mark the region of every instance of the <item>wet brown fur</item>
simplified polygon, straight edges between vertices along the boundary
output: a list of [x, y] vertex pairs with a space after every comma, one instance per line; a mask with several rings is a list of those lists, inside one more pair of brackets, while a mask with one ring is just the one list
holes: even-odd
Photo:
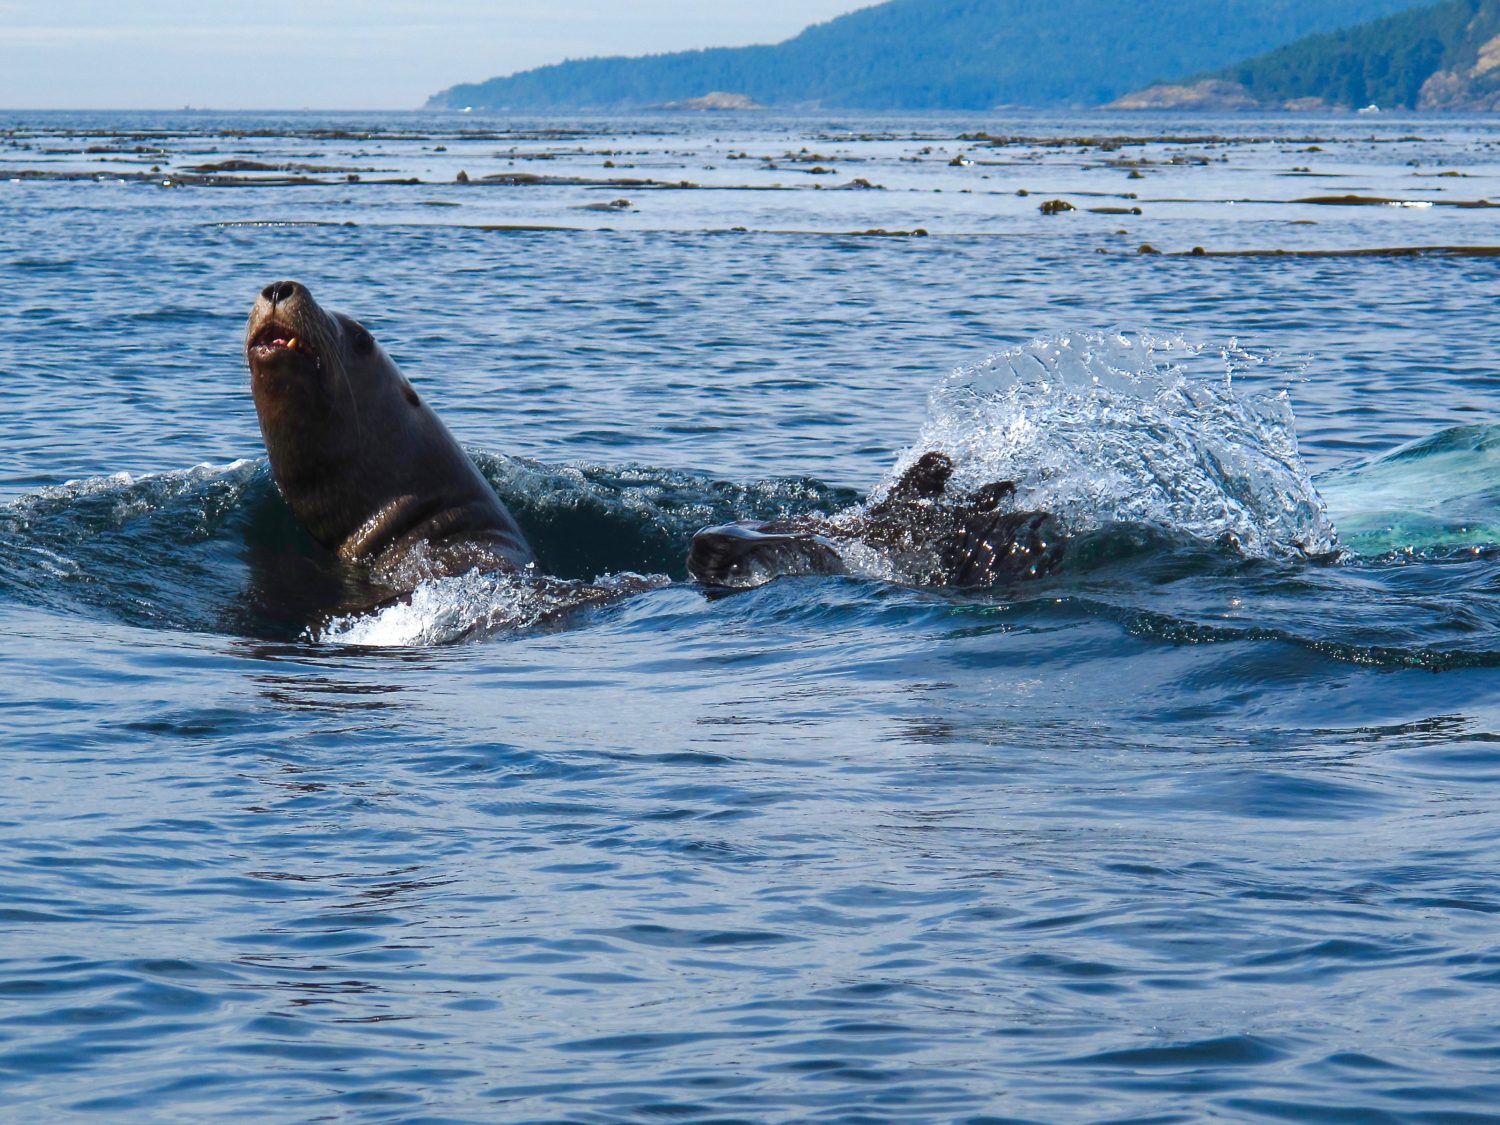
[[[251, 312], [245, 343], [254, 399], [275, 482], [296, 517], [317, 542], [347, 562], [369, 564], [374, 574], [408, 587], [425, 578], [463, 573], [471, 569], [523, 571], [533, 563], [532, 550], [509, 512], [436, 414], [421, 399], [378, 343], [354, 319], [322, 309], [303, 285], [281, 281], [263, 290]], [[296, 337], [299, 348], [269, 346], [268, 337]]]

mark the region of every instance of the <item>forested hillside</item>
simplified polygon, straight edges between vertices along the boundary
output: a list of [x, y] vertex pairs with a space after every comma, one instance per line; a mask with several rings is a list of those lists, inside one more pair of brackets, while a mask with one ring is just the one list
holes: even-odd
[[1237, 83], [1260, 102], [1274, 103], [1313, 98], [1334, 106], [1357, 107], [1373, 104], [1383, 108], [1489, 108], [1500, 88], [1500, 0], [1450, 0], [1446, 3], [1407, 12], [1343, 31], [1310, 37], [1220, 72], [1216, 77]]
[[576, 60], [446, 90], [429, 101], [432, 108], [521, 109], [637, 108], [693, 99], [717, 91], [743, 95], [762, 105], [870, 109], [983, 109], [1001, 105], [1097, 105], [1148, 84], [1218, 68], [1313, 33], [1346, 27], [1410, 7], [1411, 0], [1058, 0], [1048, 5], [1029, 0], [891, 0], [812, 27], [779, 45], [713, 49], [645, 57]]

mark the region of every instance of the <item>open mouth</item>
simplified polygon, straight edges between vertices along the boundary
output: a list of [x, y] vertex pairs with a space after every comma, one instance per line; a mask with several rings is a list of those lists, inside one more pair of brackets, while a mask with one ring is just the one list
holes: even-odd
[[253, 359], [264, 361], [279, 359], [296, 354], [317, 362], [317, 354], [310, 342], [286, 326], [271, 322], [256, 332], [247, 346], [247, 351]]

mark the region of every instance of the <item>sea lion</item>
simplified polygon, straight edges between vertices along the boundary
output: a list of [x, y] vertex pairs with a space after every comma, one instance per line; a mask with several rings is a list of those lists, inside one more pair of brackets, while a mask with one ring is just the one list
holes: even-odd
[[689, 573], [705, 586], [724, 588], [754, 587], [779, 576], [848, 574], [847, 553], [854, 544], [876, 550], [913, 584], [984, 588], [1051, 574], [1062, 559], [1067, 541], [1050, 513], [1004, 509], [1017, 490], [1013, 481], [995, 482], [958, 497], [948, 495], [947, 486], [954, 469], [951, 458], [938, 450], [923, 454], [878, 502], [835, 518], [805, 517], [768, 521], [744, 521], [703, 529], [695, 535], [687, 562]]
[[253, 305], [244, 343], [255, 405], [276, 485], [299, 522], [317, 542], [346, 563], [363, 564], [382, 587], [408, 591], [423, 579], [481, 571], [526, 572], [535, 566], [532, 550], [514, 519], [472, 461], [367, 330], [352, 318], [324, 310], [301, 283], [283, 280], [265, 287]]

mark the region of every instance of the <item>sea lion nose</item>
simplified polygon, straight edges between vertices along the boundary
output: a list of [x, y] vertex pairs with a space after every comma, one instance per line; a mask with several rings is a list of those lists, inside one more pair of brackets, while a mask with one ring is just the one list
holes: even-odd
[[273, 305], [289, 300], [292, 296], [306, 293], [305, 287], [295, 281], [285, 280], [268, 285], [262, 292], [262, 296]]

